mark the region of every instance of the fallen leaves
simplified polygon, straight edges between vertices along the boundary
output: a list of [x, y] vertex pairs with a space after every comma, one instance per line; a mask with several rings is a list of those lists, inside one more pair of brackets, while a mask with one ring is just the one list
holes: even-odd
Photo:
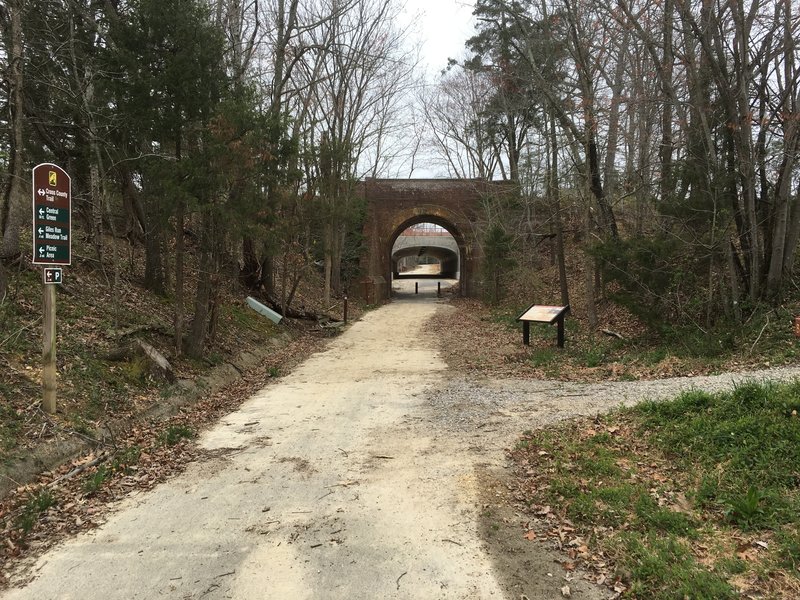
[[[454, 310], [440, 311], [424, 326], [428, 333], [439, 342], [439, 348], [450, 369], [468, 374], [478, 374], [489, 377], [506, 377], [522, 379], [552, 379], [564, 381], [589, 382], [616, 380], [643, 380], [704, 374], [720, 369], [720, 364], [668, 355], [656, 363], [652, 362], [650, 350], [663, 350], [663, 342], [648, 342], [644, 325], [624, 308], [607, 301], [598, 307], [600, 322], [623, 334], [625, 342], [612, 338], [599, 339], [588, 325], [587, 317], [574, 308], [567, 321], [567, 344], [565, 351], [555, 354], [555, 330], [551, 333], [543, 326], [532, 330], [531, 347], [523, 346], [521, 326], [513, 322], [514, 316], [509, 312], [490, 308], [476, 300], [464, 298], [453, 298], [449, 304]], [[722, 368], [738, 370], [748, 367], [764, 367], [757, 357], [732, 355]], [[586, 355], [589, 348], [602, 352], [603, 364], [591, 367]], [[524, 298], [519, 304], [529, 302], [530, 289], [517, 290]], [[580, 322], [580, 328], [569, 324], [573, 321]], [[553, 290], [559, 287], [555, 278]]]

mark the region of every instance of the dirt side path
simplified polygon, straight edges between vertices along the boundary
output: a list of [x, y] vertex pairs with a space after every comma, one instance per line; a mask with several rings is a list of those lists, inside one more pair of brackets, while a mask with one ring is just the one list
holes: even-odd
[[[446, 366], [420, 334], [422, 325], [441, 305], [414, 301], [393, 303], [367, 315], [322, 352], [305, 362], [278, 385], [263, 390], [201, 437], [200, 445], [213, 452], [214, 459], [193, 464], [184, 474], [149, 493], [133, 496], [102, 526], [47, 553], [20, 578], [34, 577], [26, 587], [9, 590], [2, 598], [70, 599], [197, 598], [457, 598], [506, 598], [485, 545], [480, 541], [478, 465], [487, 457], [464, 451], [463, 440], [440, 434], [435, 408], [427, 399], [446, 386]], [[556, 581], [542, 597], [559, 595]], [[503, 461], [501, 453], [493, 452], [491, 462]]]

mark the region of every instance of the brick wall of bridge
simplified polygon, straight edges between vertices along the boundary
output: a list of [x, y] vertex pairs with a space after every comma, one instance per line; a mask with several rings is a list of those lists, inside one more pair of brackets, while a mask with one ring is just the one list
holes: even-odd
[[416, 223], [429, 222], [445, 227], [455, 237], [461, 261], [461, 276], [460, 287], [462, 295], [475, 296], [480, 292], [479, 276], [483, 255], [478, 224], [481, 219], [482, 198], [488, 195], [505, 193], [506, 184], [481, 180], [449, 179], [376, 179], [368, 178], [361, 183], [358, 191], [366, 200], [367, 213], [364, 228], [366, 254], [362, 260], [362, 269], [368, 281], [361, 293], [370, 296], [369, 285], [373, 286], [371, 302], [389, 299], [391, 276], [391, 249], [396, 238], [408, 227]]

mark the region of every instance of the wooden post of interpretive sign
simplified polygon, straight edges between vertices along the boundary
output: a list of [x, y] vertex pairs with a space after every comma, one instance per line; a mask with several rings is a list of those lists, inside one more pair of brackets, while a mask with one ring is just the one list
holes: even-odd
[[569, 305], [565, 306], [547, 306], [534, 304], [524, 311], [517, 320], [523, 322], [523, 343], [530, 346], [530, 322], [538, 322], [548, 324], [556, 323], [558, 328], [557, 337], [557, 341], [558, 347], [563, 348], [565, 343], [565, 327], [564, 323], [566, 314], [570, 311]]
[[56, 413], [57, 372], [56, 367], [56, 284], [61, 284], [63, 280], [62, 270], [53, 265], [71, 265], [71, 177], [61, 168], [48, 162], [35, 166], [32, 173], [33, 247], [33, 264], [48, 265], [43, 271], [43, 409], [49, 413]]

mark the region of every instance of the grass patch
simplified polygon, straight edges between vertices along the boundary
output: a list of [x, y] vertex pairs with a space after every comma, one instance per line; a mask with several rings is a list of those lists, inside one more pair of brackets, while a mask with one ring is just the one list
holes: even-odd
[[525, 310], [521, 308], [517, 311], [506, 309], [496, 309], [492, 311], [489, 319], [491, 322], [500, 324], [511, 330], [517, 330], [521, 328], [521, 324], [517, 321], [517, 317]]
[[798, 479], [797, 466], [800, 462], [800, 420], [793, 411], [800, 412], [800, 382], [786, 384], [747, 382], [737, 386], [732, 393], [712, 395], [697, 391], [684, 393], [671, 403], [645, 403], [638, 408], [643, 428], [654, 432], [647, 437], [651, 443], [686, 469], [698, 469], [697, 501], [704, 508], [716, 512], [744, 531], [770, 529], [791, 522], [800, 512], [800, 504], [797, 493]]
[[600, 366], [607, 361], [606, 351], [602, 346], [594, 344], [580, 351], [579, 352], [578, 361], [588, 368], [592, 368]]
[[532, 365], [539, 368], [549, 366], [555, 363], [560, 357], [559, 352], [553, 348], [542, 348], [538, 349], [532, 350], [529, 360]]
[[19, 432], [21, 431], [24, 420], [22, 415], [17, 412], [12, 406], [2, 403], [0, 406], [0, 456], [17, 446]]
[[49, 489], [41, 489], [29, 499], [16, 521], [16, 526], [26, 534], [32, 530], [40, 515], [52, 506], [56, 504], [56, 497]]
[[236, 304], [231, 304], [223, 307], [221, 311], [221, 319], [230, 321], [237, 327], [242, 329], [255, 331], [264, 334], [272, 334], [275, 330], [271, 321], [265, 317], [257, 313], [246, 305]]
[[[86, 494], [90, 495], [97, 492], [115, 473], [130, 474], [140, 458], [141, 454], [141, 449], [138, 445], [133, 445], [116, 452], [113, 459], [108, 466], [102, 465], [98, 468], [85, 479], [83, 488]], [[167, 439], [181, 440], [184, 431], [169, 431], [165, 432], [163, 443], [168, 443]], [[173, 444], [178, 442], [174, 441]]]
[[133, 466], [137, 464], [141, 456], [141, 448], [136, 445], [125, 448], [116, 454], [112, 463], [112, 469], [115, 471], [120, 471], [128, 474]]
[[626, 580], [630, 581], [629, 595], [638, 598], [650, 598], [658, 600], [693, 598], [703, 598], [719, 600], [739, 597], [733, 587], [721, 576], [704, 568], [696, 559], [688, 545], [674, 536], [660, 536], [654, 533], [633, 533], [627, 532], [616, 538], [614, 544], [618, 560], [618, 567]]
[[796, 577], [800, 578], [800, 534], [797, 529], [787, 529], [779, 531], [775, 538], [777, 546], [777, 557], [779, 566], [793, 572]]
[[102, 465], [93, 473], [86, 478], [83, 488], [85, 493], [90, 495], [99, 490], [111, 474], [109, 469]]
[[193, 439], [196, 435], [195, 431], [187, 426], [183, 425], [170, 425], [166, 430], [159, 435], [159, 441], [164, 445], [170, 446], [175, 445], [185, 439]]
[[[528, 505], [560, 506], [559, 518], [569, 520], [606, 555], [611, 556], [631, 596], [646, 598], [734, 598], [741, 592], [735, 585], [751, 585], [747, 593], [773, 592], [783, 586], [800, 587], [800, 537], [796, 528], [800, 509], [800, 382], [786, 384], [747, 382], [728, 393], [712, 394], [691, 390], [668, 402], [649, 402], [602, 417], [562, 424], [558, 428], [525, 433], [511, 454], [524, 467]], [[598, 526], [607, 533], [596, 535]]]

